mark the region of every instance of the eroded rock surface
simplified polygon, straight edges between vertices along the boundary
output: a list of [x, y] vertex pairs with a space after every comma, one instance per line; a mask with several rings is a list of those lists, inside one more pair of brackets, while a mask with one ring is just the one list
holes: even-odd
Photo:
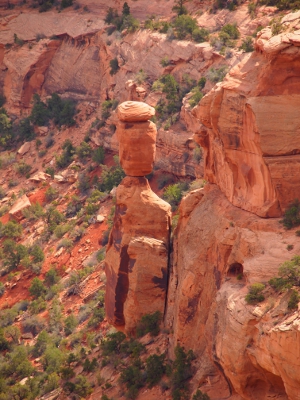
[[[270, 29], [264, 29], [257, 41], [257, 51], [248, 56], [230, 71], [225, 80], [219, 84], [201, 100], [200, 104], [191, 112], [198, 123], [195, 136], [197, 142], [205, 149], [205, 177], [212, 183], [216, 183], [232, 204], [263, 217], [278, 217], [293, 199], [300, 197], [300, 187], [298, 183], [300, 169], [300, 146], [299, 123], [300, 90], [299, 55], [300, 30], [271, 37]], [[195, 122], [187, 121], [195, 127]]]
[[[300, 315], [298, 311], [285, 317], [289, 295], [283, 298], [272, 295], [257, 307], [247, 305], [244, 298], [248, 291], [247, 285], [256, 282], [266, 282], [277, 274], [279, 265], [294, 255], [300, 253], [300, 245], [293, 232], [287, 232], [282, 229], [278, 219], [262, 219], [253, 214], [235, 207], [229, 202], [216, 185], [208, 185], [203, 189], [196, 190], [185, 197], [180, 207], [180, 217], [175, 235], [173, 268], [170, 274], [166, 319], [167, 327], [173, 330], [171, 349], [178, 344], [191, 348], [197, 354], [199, 361], [197, 380], [201, 382], [208, 374], [212, 379], [223, 371], [228, 383], [228, 395], [238, 393], [242, 399], [253, 400], [265, 400], [273, 396], [277, 399], [299, 399], [299, 343], [298, 339]], [[287, 243], [294, 246], [292, 253], [287, 250]], [[211, 389], [208, 384], [205, 389], [209, 395]], [[242, 274], [243, 278], [238, 281], [237, 274]]]

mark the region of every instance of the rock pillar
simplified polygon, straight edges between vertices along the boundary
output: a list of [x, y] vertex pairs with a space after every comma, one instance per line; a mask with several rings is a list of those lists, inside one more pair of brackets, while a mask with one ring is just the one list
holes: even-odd
[[154, 123], [149, 120], [156, 111], [145, 103], [128, 101], [119, 105], [117, 112], [120, 121], [117, 127], [117, 136], [120, 143], [119, 155], [121, 164], [127, 176], [123, 180], [118, 187], [116, 193], [116, 208], [113, 227], [110, 236], [105, 259], [105, 264], [107, 280], [106, 287], [106, 299], [105, 303], [107, 319], [112, 324], [128, 333], [134, 333], [137, 323], [143, 315], [159, 311], [164, 314], [168, 272], [169, 236], [171, 216], [171, 207], [151, 190], [148, 180], [144, 176], [152, 171], [155, 155], [156, 127]]

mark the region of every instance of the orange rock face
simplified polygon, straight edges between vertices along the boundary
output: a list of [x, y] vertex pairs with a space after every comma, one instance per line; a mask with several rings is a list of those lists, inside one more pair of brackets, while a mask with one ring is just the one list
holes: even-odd
[[195, 136], [196, 140], [205, 149], [205, 176], [211, 182], [217, 184], [232, 204], [263, 217], [278, 217], [293, 199], [300, 197], [300, 187], [298, 180], [300, 169], [300, 150], [299, 117], [300, 98], [299, 49], [297, 40], [300, 41], [300, 32], [296, 31], [292, 34], [283, 34], [270, 38], [264, 31], [256, 44], [260, 51], [250, 55], [230, 71], [225, 80], [206, 95], [192, 112], [194, 117], [198, 122], [198, 128]]
[[117, 126], [117, 134], [119, 141], [119, 156], [121, 165], [127, 175], [132, 176], [144, 176], [152, 172], [156, 149], [155, 145], [157, 132], [155, 124], [149, 120], [145, 122], [119, 122]]
[[[194, 351], [199, 358], [198, 383], [208, 374], [213, 377], [218, 375], [221, 368], [230, 383], [227, 396], [214, 398], [231, 398], [230, 393], [238, 393], [243, 400], [267, 400], [273, 396], [277, 399], [299, 399], [300, 376], [299, 351], [299, 332], [300, 316], [298, 311], [287, 313], [287, 302], [291, 293], [279, 298], [277, 294], [266, 294], [266, 300], [257, 306], [246, 305], [245, 296], [248, 292], [247, 283], [264, 282], [277, 275], [279, 265], [294, 255], [300, 253], [300, 244], [295, 237], [295, 233], [281, 229], [278, 219], [263, 219], [253, 214], [235, 207], [229, 202], [216, 185], [208, 185], [203, 189], [197, 190], [186, 196], [180, 206], [180, 217], [174, 237], [174, 260], [169, 282], [166, 320], [167, 328], [172, 329], [171, 349], [178, 344]], [[294, 245], [292, 255], [287, 249], [287, 243]], [[207, 385], [204, 390], [210, 395], [212, 389]], [[239, 272], [243, 276], [241, 280], [237, 279]]]
[[110, 237], [105, 258], [107, 282], [106, 287], [106, 314], [109, 322], [116, 326], [124, 328], [126, 332], [133, 332], [137, 322], [143, 315], [157, 311], [164, 312], [167, 283], [168, 264], [169, 233], [171, 213], [170, 205], [161, 199], [152, 191], [146, 178], [142, 177], [125, 177], [117, 189], [116, 198], [116, 209], [113, 228]]

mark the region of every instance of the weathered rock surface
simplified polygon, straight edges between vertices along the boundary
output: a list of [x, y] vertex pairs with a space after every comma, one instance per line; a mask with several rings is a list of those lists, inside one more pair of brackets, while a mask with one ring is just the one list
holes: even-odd
[[22, 213], [23, 210], [31, 206], [31, 203], [26, 194], [25, 194], [16, 201], [10, 210], [9, 213], [10, 218], [18, 221], [24, 218], [23, 214]]
[[[197, 375], [198, 383], [206, 375], [214, 376], [219, 374], [220, 368], [231, 382], [227, 392], [238, 393], [242, 399], [253, 400], [264, 400], [276, 395], [278, 399], [299, 399], [299, 375], [300, 369], [299, 356], [299, 315], [296, 311], [291, 318], [282, 322], [282, 317], [287, 311], [287, 299], [269, 298], [258, 307], [246, 305], [244, 298], [247, 293], [246, 283], [265, 282], [276, 275], [280, 264], [300, 252], [300, 245], [293, 232], [287, 232], [282, 229], [278, 219], [263, 219], [233, 206], [215, 185], [208, 185], [202, 190], [197, 190], [188, 195], [183, 201], [180, 207], [180, 218], [175, 232], [173, 269], [170, 274], [166, 322], [168, 327], [173, 330], [171, 347], [179, 344], [194, 350], [200, 359]], [[294, 246], [292, 253], [287, 250], [287, 243]], [[243, 280], [236, 280], [238, 272], [243, 274]], [[209, 393], [209, 386], [204, 388]]]
[[117, 189], [116, 200], [116, 209], [113, 228], [110, 236], [105, 259], [107, 280], [106, 289], [106, 314], [109, 322], [119, 327], [123, 327], [128, 332], [132, 332], [142, 315], [158, 311], [164, 313], [166, 291], [167, 287], [169, 235], [171, 212], [170, 205], [161, 199], [152, 191], [146, 178], [142, 177], [125, 177]]
[[155, 145], [157, 132], [155, 124], [149, 120], [145, 122], [119, 122], [117, 126], [117, 134], [119, 141], [119, 152], [121, 165], [127, 175], [132, 176], [144, 176], [152, 172], [155, 155], [156, 147]]
[[[205, 176], [207, 180], [217, 184], [232, 204], [263, 217], [278, 217], [293, 199], [300, 197], [300, 188], [298, 181], [300, 162], [300, 144], [299, 125], [300, 89], [299, 56], [300, 30], [271, 37], [268, 30], [264, 30], [257, 42], [258, 51], [248, 56], [239, 64], [232, 69], [223, 82], [219, 84], [201, 100], [200, 104], [192, 110], [192, 116], [199, 122], [195, 130], [195, 140], [204, 148], [205, 158]], [[195, 129], [197, 122], [186, 119]]]

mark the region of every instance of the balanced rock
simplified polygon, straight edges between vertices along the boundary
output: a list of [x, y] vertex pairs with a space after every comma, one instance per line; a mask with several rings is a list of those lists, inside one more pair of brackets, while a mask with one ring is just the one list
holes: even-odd
[[105, 259], [107, 281], [106, 288], [106, 315], [109, 322], [114, 325], [123, 329], [128, 333], [134, 332], [137, 323], [143, 315], [157, 311], [164, 312], [167, 285], [168, 267], [169, 234], [171, 214], [171, 209], [170, 205], [157, 196], [151, 189], [147, 179], [143, 177], [125, 177], [117, 189], [116, 208], [113, 227], [110, 236]]
[[127, 101], [120, 104], [117, 109], [117, 114], [120, 121], [127, 122], [132, 122], [147, 121], [152, 117], [155, 115], [155, 109], [147, 104], [142, 102], [132, 101]]

